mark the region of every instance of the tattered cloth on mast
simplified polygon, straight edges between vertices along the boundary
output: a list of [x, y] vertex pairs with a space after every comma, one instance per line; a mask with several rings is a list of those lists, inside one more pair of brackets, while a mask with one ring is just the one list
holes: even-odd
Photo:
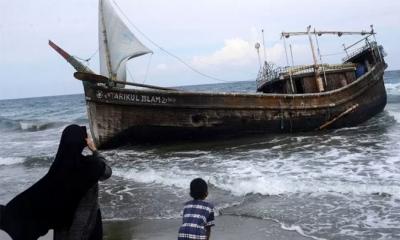
[[145, 54], [152, 53], [152, 51], [139, 41], [120, 18], [111, 4], [109, 0], [100, 0], [99, 5], [99, 44], [100, 66], [100, 71], [101, 75], [109, 77], [117, 77], [113, 80], [126, 81], [126, 64], [128, 60]]

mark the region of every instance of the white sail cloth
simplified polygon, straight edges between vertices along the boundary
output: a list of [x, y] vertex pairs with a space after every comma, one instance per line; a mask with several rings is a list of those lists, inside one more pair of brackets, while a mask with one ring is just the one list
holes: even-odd
[[128, 28], [115, 11], [109, 0], [100, 0], [99, 5], [99, 44], [100, 66], [100, 71], [101, 75], [111, 78], [113, 80], [126, 81], [126, 64], [128, 60], [148, 53], [152, 53], [152, 51], [142, 44]]

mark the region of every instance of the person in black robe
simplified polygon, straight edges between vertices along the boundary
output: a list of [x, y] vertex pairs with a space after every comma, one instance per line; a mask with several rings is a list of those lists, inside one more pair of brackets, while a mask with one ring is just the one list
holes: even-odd
[[[111, 176], [111, 168], [107, 165], [102, 157], [98, 153], [91, 139], [87, 137], [86, 128], [76, 125], [70, 125], [64, 129], [56, 157], [47, 174], [32, 186], [14, 198], [5, 206], [0, 206], [0, 228], [9, 234], [13, 240], [35, 240], [47, 233], [49, 229], [53, 229], [57, 232], [64, 231], [68, 231], [78, 222], [80, 210], [85, 209], [85, 199], [93, 202], [87, 205], [96, 208], [93, 215], [93, 211], [87, 211], [91, 214], [86, 214], [92, 224], [92, 231], [84, 238], [89, 239], [102, 239], [101, 216], [97, 203], [97, 184], [99, 180], [105, 180]], [[82, 151], [87, 146], [93, 151], [93, 155], [89, 156], [82, 155]]]

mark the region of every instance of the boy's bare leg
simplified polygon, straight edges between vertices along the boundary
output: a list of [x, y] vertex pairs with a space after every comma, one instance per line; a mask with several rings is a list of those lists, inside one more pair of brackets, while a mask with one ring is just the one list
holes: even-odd
[[211, 227], [207, 226], [209, 227], [205, 227], [206, 231], [206, 240], [209, 240], [210, 238], [211, 231]]

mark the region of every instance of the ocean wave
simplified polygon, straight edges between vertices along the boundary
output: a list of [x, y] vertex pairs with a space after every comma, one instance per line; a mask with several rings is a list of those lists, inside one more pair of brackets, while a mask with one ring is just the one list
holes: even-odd
[[322, 194], [330, 192], [344, 194], [353, 193], [361, 195], [368, 195], [378, 193], [384, 193], [392, 195], [396, 197], [400, 197], [400, 186], [358, 182], [356, 178], [352, 183], [344, 183], [340, 181], [315, 179], [302, 179], [294, 177], [293, 178], [282, 176], [270, 176], [258, 171], [255, 169], [242, 174], [236, 175], [231, 172], [228, 174], [223, 174], [219, 173], [214, 175], [210, 175], [196, 171], [183, 170], [177, 167], [173, 167], [169, 169], [156, 170], [152, 168], [123, 170], [124, 169], [115, 169], [114, 175], [140, 183], [151, 184], [159, 184], [170, 187], [176, 187], [182, 189], [187, 189], [191, 180], [199, 176], [205, 179], [210, 184], [217, 189], [228, 192], [235, 196], [245, 196], [250, 194], [273, 195], [275, 196], [289, 194], [307, 194], [311, 193]]
[[315, 180], [304, 181], [292, 180], [288, 180], [281, 178], [272, 179], [264, 177], [243, 180], [245, 179], [236, 179], [227, 183], [223, 183], [210, 179], [211, 183], [221, 189], [228, 191], [237, 196], [245, 196], [249, 194], [274, 195], [305, 194], [315, 193], [316, 194], [335, 193], [346, 194], [369, 195], [380, 193], [388, 194], [396, 197], [400, 197], [400, 187], [398, 186], [361, 183], [344, 183], [332, 181], [327, 181], [323, 182]]
[[390, 116], [391, 116], [398, 122], [396, 123], [400, 123], [400, 112], [396, 112], [392, 111], [389, 110], [388, 112]]
[[272, 220], [276, 222], [280, 225], [282, 229], [290, 231], [294, 231], [298, 233], [303, 236], [314, 239], [315, 240], [328, 240], [325, 238], [321, 238], [309, 235], [305, 233], [301, 226], [297, 225], [291, 225], [289, 226], [284, 223], [280, 221], [267, 218], [265, 219], [270, 220]]
[[7, 118], [0, 117], [0, 129], [9, 130], [17, 130], [18, 128], [18, 122]]
[[84, 117], [80, 117], [75, 119], [74, 120], [73, 122], [77, 124], [88, 124], [89, 122], [88, 118], [85, 116]]
[[56, 127], [63, 125], [65, 123], [49, 122], [32, 122], [23, 121], [19, 122], [19, 129], [23, 131], [41, 131]]
[[0, 157], [0, 166], [10, 165], [14, 165], [23, 164], [30, 167], [37, 166], [46, 166], [50, 164], [53, 160], [53, 156], [35, 156], [31, 157]]
[[5, 118], [0, 117], [0, 128], [1, 130], [10, 131], [26, 131], [31, 132], [49, 130], [47, 129], [57, 128], [65, 125], [69, 123], [66, 122], [58, 121], [51, 122], [47, 121], [33, 120], [16, 120]]
[[396, 70], [398, 71], [385, 71], [384, 78], [385, 83], [389, 83], [398, 82], [400, 78], [400, 71]]
[[396, 95], [397, 94], [387, 94], [387, 103], [389, 104], [394, 103], [396, 104], [400, 103], [400, 94]]
[[385, 85], [386, 89], [389, 94], [396, 94], [396, 95], [400, 94], [400, 83], [385, 83]]
[[143, 169], [144, 170], [132, 169], [128, 170], [118, 169], [113, 170], [113, 174], [122, 178], [132, 180], [136, 182], [143, 183], [155, 183], [173, 187], [177, 187], [182, 189], [186, 189], [189, 185], [190, 182], [198, 172], [192, 171], [184, 171], [184, 174], [180, 169], [173, 167], [174, 168], [163, 170], [156, 170], [151, 168]]
[[0, 157], [0, 166], [3, 165], [14, 165], [23, 163], [25, 160], [25, 158], [21, 157]]
[[35, 167], [39, 166], [41, 167], [46, 166], [50, 166], [54, 158], [53, 154], [48, 156], [35, 156], [27, 157], [25, 161], [24, 160], [24, 165], [30, 167]]

